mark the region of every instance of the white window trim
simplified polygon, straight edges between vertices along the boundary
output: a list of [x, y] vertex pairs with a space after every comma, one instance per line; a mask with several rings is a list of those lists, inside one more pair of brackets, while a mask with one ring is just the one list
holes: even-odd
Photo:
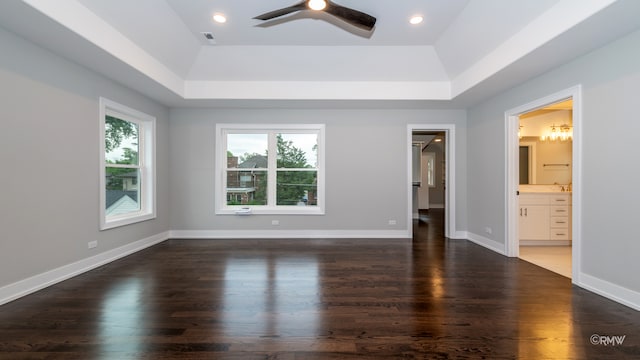
[[[325, 124], [216, 124], [216, 158], [215, 169], [216, 173], [215, 182], [215, 213], [222, 215], [234, 215], [241, 208], [251, 208], [251, 214], [280, 214], [303, 215], [325, 215]], [[227, 158], [226, 134], [230, 131], [264, 132], [279, 131], [286, 133], [307, 133], [312, 131], [318, 133], [317, 176], [318, 181], [317, 188], [317, 206], [292, 206], [260, 205], [227, 205], [226, 186], [226, 175]], [[268, 203], [275, 204], [275, 191], [270, 188], [268, 198]], [[268, 184], [275, 184], [275, 172], [269, 172]], [[276, 156], [269, 156], [270, 166], [275, 168]], [[273, 150], [269, 152], [275, 154]]]
[[[156, 218], [156, 134], [156, 118], [108, 99], [100, 97], [99, 104], [100, 142], [99, 140], [100, 154], [100, 230], [104, 230], [140, 222]], [[139, 156], [140, 174], [139, 185], [141, 190], [139, 194], [140, 200], [140, 211], [110, 216], [106, 215], [106, 196], [105, 192], [106, 182], [105, 138], [106, 114], [112, 114], [120, 119], [139, 124]]]

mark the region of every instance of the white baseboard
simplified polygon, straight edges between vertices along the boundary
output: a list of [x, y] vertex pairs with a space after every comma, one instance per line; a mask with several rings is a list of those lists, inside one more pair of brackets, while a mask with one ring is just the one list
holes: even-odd
[[31, 277], [2, 287], [0, 289], [0, 305], [4, 304], [37, 291], [88, 271], [126, 256], [144, 249], [169, 239], [169, 232], [167, 231], [102, 253], [78, 261]]
[[468, 237], [468, 233], [465, 231], [456, 231], [452, 234], [449, 234], [448, 238], [452, 239], [456, 239], [469, 240]]
[[[602, 296], [638, 311], [640, 311], [640, 293], [635, 291], [583, 273], [578, 276], [579, 281], [573, 283], [576, 285], [594, 293]], [[503, 244], [476, 234], [468, 233], [466, 238], [472, 242], [506, 256], [506, 253]]]
[[505, 244], [496, 241], [473, 233], [467, 232], [467, 239], [472, 242], [479, 245], [496, 252], [502, 255], [506, 255], [505, 248]]
[[172, 230], [170, 233], [170, 238], [175, 239], [294, 239], [301, 238], [320, 239], [324, 238], [328, 239], [345, 238], [353, 239], [356, 238], [403, 239], [412, 238], [412, 231], [402, 230]]
[[640, 311], [640, 293], [636, 291], [620, 286], [584, 273], [581, 273], [579, 277], [580, 281], [576, 285], [602, 296], [631, 308], [637, 311]]

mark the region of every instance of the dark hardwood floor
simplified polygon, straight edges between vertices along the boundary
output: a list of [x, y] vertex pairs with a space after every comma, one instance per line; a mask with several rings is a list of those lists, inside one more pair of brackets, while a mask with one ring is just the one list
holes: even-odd
[[405, 359], [640, 359], [640, 313], [571, 285], [569, 279], [518, 259], [506, 258], [467, 241], [443, 238], [442, 212], [434, 210], [415, 223], [415, 240], [210, 240], [171, 240], [0, 307], [0, 359]]

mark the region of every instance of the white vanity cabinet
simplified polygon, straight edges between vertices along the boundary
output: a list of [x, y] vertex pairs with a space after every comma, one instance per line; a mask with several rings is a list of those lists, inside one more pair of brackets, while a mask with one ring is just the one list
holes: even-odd
[[550, 218], [550, 240], [571, 240], [571, 194], [549, 194]]
[[545, 243], [554, 242], [559, 244], [568, 242], [571, 238], [571, 197], [570, 193], [521, 193], [519, 197], [519, 237], [521, 241], [527, 241], [532, 244], [537, 243]]
[[550, 226], [549, 222], [550, 216], [549, 217], [550, 212], [548, 199], [545, 194], [521, 194], [519, 198], [520, 199], [519, 214], [519, 224], [520, 240], [547, 240], [549, 237], [549, 230]]

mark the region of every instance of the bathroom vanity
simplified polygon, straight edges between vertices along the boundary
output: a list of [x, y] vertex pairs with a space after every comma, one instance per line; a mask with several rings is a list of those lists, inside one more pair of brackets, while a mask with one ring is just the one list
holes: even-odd
[[572, 237], [571, 230], [571, 217], [572, 209], [571, 193], [566, 191], [536, 191], [524, 192], [521, 189], [519, 197], [519, 236], [521, 245], [570, 245]]

